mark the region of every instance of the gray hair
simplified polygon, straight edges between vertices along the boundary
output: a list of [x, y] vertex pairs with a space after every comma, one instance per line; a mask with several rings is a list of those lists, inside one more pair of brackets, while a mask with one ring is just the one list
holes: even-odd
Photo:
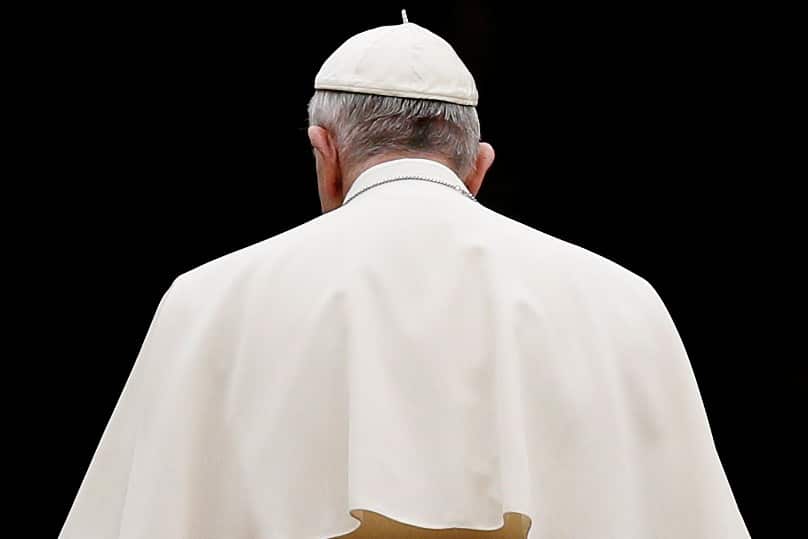
[[394, 153], [413, 156], [431, 154], [443, 157], [451, 164], [454, 171], [462, 178], [474, 170], [480, 137], [480, 127], [476, 107], [440, 101], [323, 90], [316, 90], [308, 105], [309, 125], [317, 125], [329, 130], [334, 135], [341, 160], [350, 169], [372, 157], [387, 153]]

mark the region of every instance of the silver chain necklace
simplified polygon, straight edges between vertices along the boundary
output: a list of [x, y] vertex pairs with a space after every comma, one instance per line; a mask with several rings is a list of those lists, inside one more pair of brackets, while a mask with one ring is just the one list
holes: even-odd
[[418, 180], [431, 182], [446, 186], [455, 190], [459, 193], [464, 195], [473, 200], [479, 203], [473, 194], [458, 185], [448, 183], [431, 178], [416, 176], [405, 176], [401, 177], [391, 178], [368, 186], [360, 190], [344, 201], [342, 205], [343, 206], [360, 194], [374, 187], [387, 183], [404, 180]]

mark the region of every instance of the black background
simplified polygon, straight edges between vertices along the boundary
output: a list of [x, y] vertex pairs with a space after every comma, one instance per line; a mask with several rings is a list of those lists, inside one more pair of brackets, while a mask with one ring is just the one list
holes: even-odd
[[38, 82], [30, 87], [36, 110], [24, 133], [35, 133], [41, 148], [28, 163], [33, 194], [44, 193], [23, 220], [30, 262], [22, 269], [37, 285], [26, 289], [34, 308], [26, 319], [37, 358], [50, 358], [40, 379], [49, 405], [44, 420], [49, 453], [37, 463], [47, 478], [46, 493], [55, 531], [61, 526], [133, 363], [159, 299], [176, 276], [200, 264], [293, 227], [320, 215], [314, 170], [306, 133], [306, 107], [315, 74], [326, 57], [349, 36], [372, 27], [400, 22], [400, 7], [407, 7], [410, 19], [450, 41], [477, 79], [483, 139], [494, 145], [498, 156], [478, 196], [481, 203], [519, 221], [608, 257], [650, 281], [666, 302], [689, 353], [723, 464], [752, 536], [765, 537], [798, 509], [783, 483], [794, 474], [788, 459], [806, 377], [798, 351], [784, 344], [793, 318], [773, 305], [773, 287], [790, 264], [761, 210], [768, 206], [773, 180], [760, 153], [759, 117], [765, 113], [754, 95], [760, 78], [747, 67], [757, 62], [756, 29], [731, 11], [673, 6], [652, 8], [588, 7], [571, 3], [564, 9], [475, 1], [282, 6], [275, 8], [129, 6], [76, 8], [41, 13], [44, 22], [59, 28], [32, 69]]

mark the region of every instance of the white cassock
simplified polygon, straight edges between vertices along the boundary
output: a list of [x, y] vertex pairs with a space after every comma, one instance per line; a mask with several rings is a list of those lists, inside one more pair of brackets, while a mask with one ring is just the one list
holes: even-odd
[[380, 181], [413, 176], [464, 187], [451, 170], [429, 159], [399, 159], [370, 168], [351, 187], [346, 204], [283, 233], [210, 262], [177, 277], [164, 296], [60, 534], [61, 539], [319, 539], [346, 534], [361, 524], [349, 511], [366, 509], [421, 528], [498, 529], [509, 511], [530, 517], [529, 539], [741, 539], [749, 537], [718, 455], [687, 353], [664, 303], [648, 281], [606, 258], [494, 212], [456, 189], [424, 180]]

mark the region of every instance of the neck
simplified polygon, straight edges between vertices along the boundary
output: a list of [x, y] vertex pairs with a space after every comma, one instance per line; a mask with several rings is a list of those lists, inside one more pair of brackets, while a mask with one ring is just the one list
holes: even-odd
[[386, 162], [404, 158], [415, 158], [426, 159], [438, 162], [453, 170], [454, 166], [445, 158], [433, 154], [421, 153], [387, 153], [369, 159], [354, 167], [346, 168], [343, 174], [343, 197], [347, 193], [357, 178], [364, 172], [374, 166]]

